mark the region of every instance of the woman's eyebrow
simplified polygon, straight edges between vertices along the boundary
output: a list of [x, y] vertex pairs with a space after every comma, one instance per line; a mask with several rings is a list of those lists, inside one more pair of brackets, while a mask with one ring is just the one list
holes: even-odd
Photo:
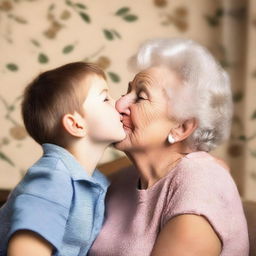
[[[139, 81], [135, 83], [138, 85], [135, 87], [136, 92], [137, 91], [144, 90], [149, 96], [150, 94], [150, 92], [149, 92], [147, 84], [146, 85], [143, 81]], [[127, 92], [130, 92], [133, 88], [133, 82], [129, 82], [128, 84], [128, 88]]]
[[132, 82], [130, 82], [128, 83], [128, 87], [127, 91], [130, 92], [132, 88]]
[[142, 82], [138, 82], [137, 87], [138, 92], [140, 90], [144, 90], [149, 96], [150, 94], [150, 92], [148, 88], [150, 86], [148, 85], [141, 81]]

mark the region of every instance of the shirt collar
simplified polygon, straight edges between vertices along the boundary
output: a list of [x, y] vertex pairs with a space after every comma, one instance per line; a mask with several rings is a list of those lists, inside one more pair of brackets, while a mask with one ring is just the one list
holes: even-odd
[[47, 143], [43, 144], [42, 144], [43, 152], [44, 155], [48, 154], [57, 156], [57, 157], [61, 158], [62, 161], [67, 168], [73, 180], [85, 180], [92, 183], [100, 185], [103, 189], [105, 189], [109, 186], [109, 182], [105, 176], [98, 170], [96, 168], [91, 177], [85, 169], [69, 151], [62, 147], [54, 144]]

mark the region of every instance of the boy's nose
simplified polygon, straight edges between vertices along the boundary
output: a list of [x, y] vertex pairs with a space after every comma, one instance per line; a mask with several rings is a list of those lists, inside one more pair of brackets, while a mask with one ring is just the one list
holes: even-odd
[[112, 106], [115, 107], [116, 101], [116, 100], [111, 97], [109, 99]]
[[121, 96], [116, 102], [116, 105], [115, 106], [117, 110], [120, 114], [130, 115], [130, 106], [131, 102], [127, 96], [126, 94], [125, 96]]

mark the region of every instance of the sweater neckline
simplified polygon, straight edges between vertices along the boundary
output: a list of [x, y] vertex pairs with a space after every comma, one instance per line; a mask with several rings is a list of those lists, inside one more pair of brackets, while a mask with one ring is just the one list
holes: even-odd
[[173, 167], [167, 172], [167, 174], [157, 181], [150, 187], [146, 189], [139, 189], [140, 178], [139, 174], [136, 180], [135, 187], [136, 185], [136, 190], [139, 195], [143, 197], [143, 196], [151, 193], [151, 191], [153, 191], [157, 189], [160, 185], [162, 183], [168, 178], [171, 176], [173, 176], [180, 168], [180, 167], [185, 160], [199, 157], [203, 155], [207, 155], [209, 154], [203, 151], [196, 151], [188, 154], [181, 158], [181, 160]]

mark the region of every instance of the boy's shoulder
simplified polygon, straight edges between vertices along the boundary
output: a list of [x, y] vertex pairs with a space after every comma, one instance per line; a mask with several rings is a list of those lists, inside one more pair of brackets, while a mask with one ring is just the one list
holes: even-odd
[[50, 173], [58, 171], [63, 172], [63, 175], [69, 175], [68, 167], [65, 165], [63, 157], [61, 155], [53, 154], [49, 155], [48, 153], [47, 155], [43, 154], [43, 156], [36, 161], [28, 170], [29, 173], [37, 172], [39, 171], [43, 173], [52, 172]]
[[43, 198], [50, 201], [57, 202], [62, 205], [66, 205], [65, 198], [65, 194], [67, 198], [73, 194], [72, 185], [72, 180], [67, 168], [64, 164], [60, 158], [52, 156], [43, 156], [39, 160], [30, 167], [25, 175], [17, 186], [15, 187], [10, 196], [14, 197], [14, 198], [22, 194], [26, 194], [34, 197]]

